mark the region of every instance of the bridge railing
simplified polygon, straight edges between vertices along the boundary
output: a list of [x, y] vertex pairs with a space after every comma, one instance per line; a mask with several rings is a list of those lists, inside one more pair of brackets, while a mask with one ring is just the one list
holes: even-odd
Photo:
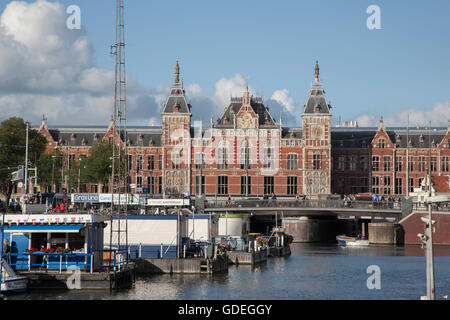
[[359, 201], [329, 200], [300, 200], [267, 199], [263, 200], [225, 200], [209, 201], [205, 208], [206, 209], [239, 208], [311, 208], [318, 209], [316, 208], [331, 209], [367, 209], [390, 210], [400, 210], [401, 206], [400, 202], [388, 201], [377, 202]]

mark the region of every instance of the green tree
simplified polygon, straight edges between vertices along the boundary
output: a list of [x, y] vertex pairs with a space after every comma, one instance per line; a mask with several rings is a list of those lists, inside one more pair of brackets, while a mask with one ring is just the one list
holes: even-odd
[[86, 159], [85, 163], [86, 169], [83, 168], [84, 176], [82, 177], [86, 179], [86, 182], [107, 184], [110, 178], [112, 170], [112, 161], [113, 149], [112, 145], [105, 141], [100, 141], [95, 145], [91, 148], [91, 152], [90, 157]]
[[38, 174], [38, 182], [41, 187], [46, 188], [52, 188], [52, 181], [56, 186], [61, 180], [61, 168], [62, 164], [61, 157], [63, 156], [60, 150], [56, 149], [53, 153], [42, 153], [37, 162]]
[[[26, 122], [21, 118], [13, 117], [0, 123], [0, 192], [4, 194], [8, 202], [13, 189], [13, 184], [11, 181], [11, 172], [18, 170], [19, 166], [25, 166], [26, 136]], [[44, 151], [46, 146], [46, 139], [36, 130], [29, 128], [29, 161], [28, 166], [33, 167], [37, 165], [37, 160]]]

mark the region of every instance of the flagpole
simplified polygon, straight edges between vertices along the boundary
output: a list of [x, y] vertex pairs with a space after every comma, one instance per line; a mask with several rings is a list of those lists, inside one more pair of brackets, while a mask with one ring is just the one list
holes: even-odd
[[5, 214], [5, 210], [2, 215], [1, 232], [1, 245], [0, 264], [0, 294], [1, 292], [1, 287], [3, 271], [3, 258], [4, 240], [4, 232]]

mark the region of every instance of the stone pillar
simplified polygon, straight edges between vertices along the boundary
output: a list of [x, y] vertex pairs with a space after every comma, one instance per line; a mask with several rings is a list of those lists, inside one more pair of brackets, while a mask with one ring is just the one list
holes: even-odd
[[396, 244], [395, 223], [391, 222], [373, 222], [368, 224], [368, 229], [369, 239], [370, 243], [377, 244]]

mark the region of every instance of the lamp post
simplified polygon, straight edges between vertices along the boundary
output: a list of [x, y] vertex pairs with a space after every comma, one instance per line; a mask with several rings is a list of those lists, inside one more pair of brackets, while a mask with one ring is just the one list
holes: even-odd
[[55, 192], [54, 183], [54, 165], [56, 156], [54, 155], [52, 155], [52, 177], [51, 188], [51, 192]]

